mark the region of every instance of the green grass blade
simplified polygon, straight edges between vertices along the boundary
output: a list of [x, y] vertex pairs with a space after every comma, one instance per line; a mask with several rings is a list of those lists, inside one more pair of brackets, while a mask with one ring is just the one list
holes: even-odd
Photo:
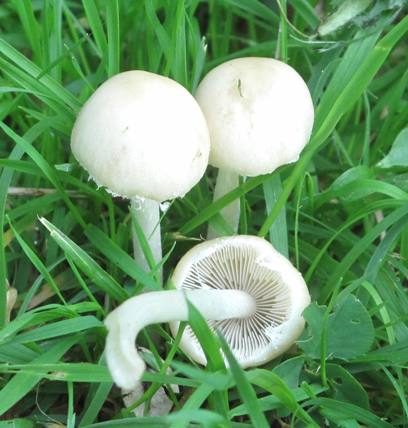
[[92, 396], [90, 396], [90, 400], [80, 421], [79, 428], [93, 423], [97, 417], [112, 388], [113, 383], [109, 382], [104, 382], [97, 386], [96, 390], [92, 390]]
[[55, 338], [73, 333], [95, 328], [103, 328], [103, 323], [93, 316], [86, 316], [65, 320], [64, 320], [42, 326], [34, 330], [17, 335], [13, 340], [17, 343], [26, 343]]
[[[6, 256], [3, 242], [4, 238], [3, 233], [0, 233], [0, 328], [4, 327], [6, 315], [6, 294], [7, 272]], [[7, 197], [7, 191], [13, 176], [13, 171], [5, 167], [2, 172], [0, 180], [0, 226], [2, 231], [4, 227], [5, 209]], [[48, 126], [43, 122], [39, 122], [36, 126], [32, 127], [24, 136], [27, 142], [33, 142]], [[18, 160], [23, 156], [24, 152], [22, 148], [18, 146], [13, 149], [9, 157], [10, 160]]]
[[85, 230], [85, 234], [93, 245], [113, 263], [119, 267], [124, 272], [150, 290], [159, 290], [160, 288], [156, 281], [147, 273], [139, 267], [138, 267], [133, 258], [126, 253], [105, 234], [100, 229], [90, 224]]
[[[283, 208], [269, 230], [269, 239], [273, 246], [282, 254], [287, 257], [289, 256], [288, 243], [288, 234], [286, 218], [286, 211], [284, 207]], [[263, 188], [267, 210], [267, 213], [270, 213], [272, 208], [278, 199], [282, 189], [282, 185], [280, 177], [278, 173], [273, 174], [271, 179], [263, 183]]]
[[[205, 320], [196, 308], [188, 301], [189, 317], [189, 322], [193, 331], [200, 343], [206, 356], [208, 370], [213, 371], [225, 370], [225, 364], [220, 351], [220, 345], [207, 324]], [[228, 411], [227, 396], [221, 392], [214, 392], [212, 397], [209, 399], [213, 407], [221, 414], [226, 415]]]
[[[29, 376], [26, 374], [23, 373], [14, 375], [0, 391], [0, 416], [4, 415], [9, 409], [26, 395], [41, 380], [42, 376], [36, 375]], [[73, 345], [78, 342], [79, 338], [77, 335], [76, 336], [61, 340], [48, 350], [32, 361], [35, 363], [52, 363], [59, 360]]]
[[372, 413], [355, 405], [332, 399], [326, 398], [315, 398], [310, 401], [310, 404], [316, 405], [320, 407], [325, 410], [329, 410], [335, 412], [336, 418], [338, 421], [341, 417], [344, 419], [355, 419], [361, 422], [367, 426], [374, 428], [392, 428], [392, 425], [382, 420], [378, 417]]
[[82, 249], [57, 228], [44, 218], [41, 218], [40, 221], [49, 231], [52, 237], [63, 251], [66, 252], [75, 263], [88, 277], [92, 279], [99, 288], [117, 301], [121, 302], [129, 297], [125, 290], [108, 274]]
[[44, 74], [42, 70], [21, 53], [14, 48], [3, 39], [0, 39], [0, 53], [4, 55], [7, 59], [18, 66], [27, 74], [40, 82], [43, 87], [53, 96], [56, 97], [70, 107], [73, 112], [78, 112], [80, 105], [76, 98], [54, 79], [50, 75]]
[[322, 289], [320, 298], [323, 302], [327, 300], [329, 295], [333, 292], [335, 288], [340, 286], [341, 280], [352, 265], [356, 260], [377, 237], [390, 226], [403, 218], [406, 222], [408, 218], [408, 205], [406, 204], [387, 216], [387, 217], [366, 234], [364, 238], [359, 241], [348, 253], [343, 259], [336, 269], [332, 273], [323, 289]]
[[253, 425], [258, 428], [268, 428], [270, 425], [260, 407], [257, 396], [255, 392], [238, 363], [224, 338], [220, 336], [221, 345], [229, 364], [233, 377], [234, 377], [239, 394], [243, 402], [246, 406], [248, 410], [250, 419]]
[[34, 14], [32, 2], [29, 0], [13, 0], [12, 3], [17, 11], [28, 40], [30, 44], [34, 54], [35, 59], [39, 62], [42, 57], [41, 52], [41, 46], [39, 34], [39, 25], [36, 19]]
[[99, 13], [98, 9], [94, 0], [82, 0], [84, 8], [90, 27], [92, 30], [92, 34], [95, 40], [99, 52], [99, 56], [103, 59], [104, 53], [108, 51], [106, 37], [101, 19]]
[[120, 72], [120, 29], [119, 8], [119, 4], [118, 0], [106, 0], [107, 33], [108, 47], [108, 53], [107, 70], [108, 78]]
[[261, 369], [256, 369], [246, 374], [249, 382], [262, 388], [279, 398], [279, 399], [286, 407], [288, 409], [300, 419], [301, 419], [311, 427], [319, 428], [319, 426], [298, 403], [291, 390], [279, 376], [272, 372]]
[[4, 368], [0, 365], [0, 371], [24, 373], [33, 376], [33, 375], [40, 376], [45, 379], [69, 382], [103, 383], [108, 383], [112, 384], [112, 379], [107, 367], [88, 363], [46, 363], [42, 364], [35, 364], [5, 365]]
[[0, 122], [0, 128], [17, 144], [29, 155], [49, 180], [61, 194], [65, 202], [75, 218], [82, 227], [85, 227], [85, 223], [82, 217], [77, 208], [71, 201], [64, 189], [59, 180], [56, 172], [43, 157], [26, 139], [19, 136], [9, 127], [3, 122]]
[[10, 226], [15, 236], [23, 250], [32, 263], [41, 274], [47, 281], [52, 288], [63, 304], [67, 304], [57, 285], [52, 277], [49, 273], [46, 267], [38, 256], [23, 239], [13, 226], [12, 226], [10, 222]]

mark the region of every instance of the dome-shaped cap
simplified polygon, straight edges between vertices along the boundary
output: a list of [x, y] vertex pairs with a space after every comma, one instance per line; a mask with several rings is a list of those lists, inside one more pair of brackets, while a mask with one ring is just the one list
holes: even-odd
[[[250, 318], [215, 321], [208, 321], [209, 325], [223, 335], [241, 366], [246, 367], [261, 365], [286, 351], [300, 335], [304, 327], [302, 313], [311, 301], [307, 287], [301, 275], [286, 258], [276, 251], [268, 241], [258, 237], [241, 235], [214, 239], [195, 246], [183, 256], [176, 268], [172, 277], [172, 283], [179, 289], [236, 289], [247, 292], [256, 300], [256, 312]], [[201, 347], [190, 327], [186, 327], [179, 346], [196, 361], [205, 365], [206, 359]], [[170, 324], [173, 334], [177, 334], [179, 323], [175, 322]]]
[[209, 127], [211, 140], [210, 164], [216, 167], [233, 171], [241, 175], [253, 176], [270, 173], [280, 166], [297, 160], [303, 148], [309, 140], [313, 125], [314, 115], [313, 103], [308, 89], [302, 78], [292, 67], [274, 59], [249, 57], [231, 60], [218, 66], [207, 74], [197, 88], [196, 98], [204, 113]]
[[96, 182], [115, 194], [130, 198], [137, 196], [159, 201], [170, 199], [184, 195], [198, 182], [204, 173], [208, 162], [209, 148], [209, 134], [205, 119], [195, 99], [183, 86], [168, 78], [144, 71], [129, 71], [114, 76], [101, 85], [83, 106], [72, 131], [71, 146], [74, 156]]

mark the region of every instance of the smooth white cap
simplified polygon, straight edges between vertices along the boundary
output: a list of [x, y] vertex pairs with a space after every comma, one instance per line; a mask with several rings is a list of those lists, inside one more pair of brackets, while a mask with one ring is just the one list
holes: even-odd
[[148, 72], [136, 70], [118, 74], [103, 83], [83, 106], [75, 123], [71, 137], [71, 147], [74, 155], [78, 161], [88, 172], [97, 184], [106, 187], [111, 193], [130, 198], [137, 196], [152, 199], [160, 202], [182, 196], [190, 190], [202, 177], [208, 164], [209, 148], [209, 134], [205, 119], [194, 97], [182, 86], [171, 79]]
[[272, 172], [279, 167], [297, 160], [302, 150], [309, 140], [314, 120], [314, 110], [312, 100], [307, 86], [300, 75], [291, 67], [284, 63], [270, 58], [247, 57], [232, 60], [219, 65], [207, 74], [197, 88], [196, 98], [204, 113], [209, 127], [211, 140], [210, 165], [232, 171], [245, 176], [255, 176]]
[[[237, 290], [247, 293], [255, 300], [256, 310], [251, 316], [244, 318], [209, 320], [208, 324], [224, 336], [238, 361], [243, 368], [261, 365], [285, 352], [299, 337], [304, 327], [303, 310], [310, 304], [310, 296], [306, 285], [300, 272], [265, 239], [253, 236], [238, 235], [210, 240], [195, 246], [182, 257], [176, 268], [172, 277], [172, 282], [177, 289], [192, 290], [204, 289], [209, 290]], [[203, 351], [191, 328], [187, 325], [180, 343], [180, 348], [198, 362], [205, 365], [206, 359]], [[170, 326], [174, 337], [177, 333], [179, 322], [172, 322]]]

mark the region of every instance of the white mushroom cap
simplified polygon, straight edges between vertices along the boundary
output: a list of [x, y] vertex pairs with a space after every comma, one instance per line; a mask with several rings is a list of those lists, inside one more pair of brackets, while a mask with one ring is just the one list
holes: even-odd
[[245, 176], [253, 176], [270, 173], [280, 166], [297, 160], [303, 148], [309, 140], [313, 125], [314, 115], [313, 103], [308, 89], [302, 78], [292, 67], [274, 59], [249, 57], [231, 60], [218, 66], [208, 73], [198, 86], [196, 98], [202, 109], [207, 120], [211, 139], [210, 165], [232, 171]]
[[[179, 289], [235, 289], [246, 292], [254, 298], [256, 303], [256, 312], [250, 317], [207, 322], [213, 329], [220, 331], [227, 341], [239, 363], [244, 368], [263, 364], [286, 351], [300, 335], [304, 327], [303, 310], [310, 304], [310, 296], [306, 285], [301, 275], [286, 258], [274, 249], [270, 243], [259, 237], [238, 235], [238, 236], [217, 238], [195, 246], [182, 257], [175, 270], [172, 279], [173, 284]], [[186, 327], [179, 346], [196, 361], [205, 365], [206, 359], [202, 349], [190, 327]], [[177, 334], [179, 322], [170, 323], [173, 335]]]
[[209, 134], [205, 119], [195, 99], [183, 86], [168, 78], [144, 71], [129, 71], [114, 76], [101, 85], [84, 105], [77, 119], [72, 132], [71, 145], [74, 156], [96, 182], [115, 194], [129, 198], [137, 196], [159, 201], [176, 198], [185, 194], [198, 182], [204, 173], [208, 162], [209, 148]]

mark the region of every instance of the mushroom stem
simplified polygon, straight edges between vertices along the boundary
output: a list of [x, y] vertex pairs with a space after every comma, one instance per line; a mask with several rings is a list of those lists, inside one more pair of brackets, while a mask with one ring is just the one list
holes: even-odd
[[219, 320], [235, 318], [248, 318], [256, 311], [256, 302], [248, 293], [238, 290], [200, 290], [174, 290], [145, 293], [129, 299], [117, 308], [106, 318], [105, 323], [108, 331], [105, 354], [109, 369], [116, 384], [123, 389], [128, 390], [133, 389], [145, 371], [145, 364], [135, 348], [135, 340], [140, 330], [150, 324], [177, 321], [188, 321], [189, 317], [187, 299], [199, 310], [203, 317], [209, 320]]
[[[160, 213], [159, 202], [150, 199], [135, 197], [131, 199], [131, 209], [132, 218], [136, 220], [140, 228], [143, 232], [147, 242], [149, 245], [154, 265], [160, 262], [162, 258], [161, 232], [160, 227]], [[135, 229], [135, 225], [133, 223], [132, 231], [134, 255], [134, 258], [137, 264], [147, 271], [151, 271], [151, 266], [146, 258]], [[158, 273], [161, 279], [161, 269]]]
[[[220, 168], [218, 172], [214, 193], [214, 202], [239, 186], [239, 175], [232, 171]], [[240, 215], [240, 199], [235, 199], [234, 201], [222, 209], [220, 213], [234, 234], [237, 234]], [[212, 225], [209, 225], [208, 230], [207, 238], [211, 239], [221, 236]]]

